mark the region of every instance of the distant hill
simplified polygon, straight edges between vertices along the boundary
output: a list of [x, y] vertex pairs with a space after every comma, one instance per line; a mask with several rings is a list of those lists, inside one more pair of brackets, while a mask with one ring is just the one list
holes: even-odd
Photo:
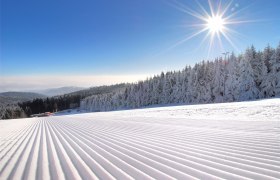
[[67, 94], [78, 91], [85, 89], [86, 88], [80, 87], [70, 86], [68, 87], [64, 87], [56, 88], [46, 89], [34, 91], [34, 92], [45, 95], [50, 97], [53, 96], [57, 96]]
[[77, 95], [82, 97], [83, 98], [94, 95], [101, 94], [105, 94], [120, 91], [125, 89], [128, 85], [129, 84], [121, 83], [119, 84], [112, 85], [106, 86], [107, 85], [94, 87], [87, 88], [81, 89], [83, 90], [74, 91], [70, 93], [65, 94], [65, 96], [77, 96]]
[[38, 98], [45, 98], [46, 96], [41, 94], [30, 92], [2, 92], [4, 93], [0, 93], [0, 104], [15, 104], [19, 102], [29, 101]]

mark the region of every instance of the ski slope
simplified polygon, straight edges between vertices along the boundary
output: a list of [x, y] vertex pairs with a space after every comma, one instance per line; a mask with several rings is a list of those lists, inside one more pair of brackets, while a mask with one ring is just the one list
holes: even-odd
[[260, 101], [203, 105], [178, 106], [108, 112], [90, 113], [70, 115], [0, 121], [0, 179], [110, 179], [280, 179], [280, 99], [269, 99]]

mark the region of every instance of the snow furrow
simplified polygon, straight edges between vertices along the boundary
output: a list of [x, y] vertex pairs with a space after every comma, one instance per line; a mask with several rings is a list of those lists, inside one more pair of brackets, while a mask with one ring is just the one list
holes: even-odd
[[[158, 163], [152, 159], [148, 158], [145, 156], [141, 155], [141, 153], [135, 153], [131, 151], [128, 149], [124, 149], [118, 145], [113, 143], [109, 141], [104, 140], [105, 135], [101, 138], [98, 136], [94, 136], [93, 138], [89, 136], [84, 133], [76, 132], [78, 133], [83, 137], [89, 141], [91, 142], [95, 142], [96, 144], [100, 143], [101, 144], [111, 144], [110, 148], [112, 146], [115, 151], [123, 152], [127, 152], [125, 153], [128, 154], [134, 153], [133, 157], [136, 156], [136, 157], [139, 156], [141, 157], [140, 160], [143, 159], [145, 159], [144, 162], [151, 161], [155, 162], [153, 163]], [[182, 172], [178, 171], [174, 169], [179, 176], [180, 174], [180, 172], [183, 176], [187, 176], [189, 178], [195, 179], [195, 178], [189, 175], [185, 174]], [[166, 168], [166, 165], [159, 163], [158, 164], [159, 166], [163, 166], [163, 168]], [[169, 167], [170, 171], [174, 168], [170, 167]], [[199, 173], [203, 174], [203, 172], [201, 172]], [[182, 178], [180, 175], [179, 178]], [[71, 132], [75, 131], [77, 130], [74, 130]], [[147, 165], [150, 163], [146, 163]]]
[[[106, 167], [107, 170], [110, 171], [111, 174], [118, 179], [125, 179], [123, 178], [133, 179], [132, 177], [115, 165], [103, 156], [101, 154], [105, 153], [107, 157], [112, 155], [107, 152], [104, 152], [105, 151], [96, 145], [94, 148], [89, 147], [91, 146], [87, 144], [87, 142], [82, 141], [82, 138], [76, 138], [78, 137], [71, 135], [74, 133], [69, 134], [69, 135], [79, 146], [85, 150], [90, 160], [89, 163], [91, 163], [90, 161], [98, 161], [99, 164], [103, 166], [99, 167], [99, 168]], [[100, 149], [103, 151], [103, 152], [99, 153], [97, 152], [99, 148]], [[127, 170], [129, 167], [126, 166], [124, 169]], [[139, 174], [138, 175], [139, 178], [139, 175], [141, 176], [144, 174]], [[144, 175], [143, 177], [149, 177]], [[93, 157], [94, 159], [90, 158]], [[66, 131], [65, 133], [67, 133]], [[120, 160], [119, 158], [118, 160]], [[135, 170], [137, 170], [136, 168]]]
[[[133, 146], [129, 146], [133, 148], [134, 148], [138, 146], [137, 150], [140, 150], [147, 149], [146, 147], [142, 146], [139, 146], [139, 144], [135, 143], [137, 144], [133, 144]], [[122, 142], [122, 137], [119, 137], [116, 135], [112, 136], [108, 136], [111, 138], [116, 138], [115, 144], [116, 143], [120, 143], [121, 140]], [[244, 176], [245, 173], [250, 174], [247, 176], [252, 176], [251, 178], [256, 178], [252, 175], [256, 174], [258, 173], [244, 171], [242, 172], [241, 172]], [[122, 146], [127, 149], [130, 148], [126, 146], [129, 144], [131, 144], [131, 142], [130, 141], [126, 141], [122, 144]], [[106, 134], [100, 134], [101, 137], [98, 138], [104, 139], [106, 136]], [[159, 151], [155, 153], [152, 155], [164, 153], [162, 151]], [[241, 170], [243, 169], [236, 168], [235, 173], [237, 173], [238, 169], [240, 170], [238, 171], [243, 171]], [[190, 159], [190, 156], [186, 155], [183, 156], [185, 156], [184, 158]], [[209, 167], [215, 167], [213, 161], [211, 166]], [[223, 169], [226, 167], [220, 166], [219, 169]], [[267, 179], [270, 177], [264, 176], [262, 177]], [[208, 161], [206, 162], [204, 162], [204, 164], [211, 163]], [[154, 149], [150, 149], [149, 153], [151, 153], [151, 150], [154, 151]], [[92, 138], [95, 139], [98, 137], [96, 136]], [[171, 153], [169, 154], [165, 153], [166, 156], [166, 154], [170, 156], [171, 154]], [[257, 177], [262, 176], [260, 173]], [[194, 163], [194, 161], [190, 162], [188, 163]], [[161, 155], [161, 157], [164, 157], [164, 155]], [[204, 161], [208, 158], [206, 158], [202, 160], [204, 160]], [[196, 165], [192, 165], [193, 168]], [[263, 169], [257, 169], [260, 171]], [[273, 173], [273, 171], [270, 171], [270, 173]], [[185, 159], [180, 159], [181, 161]], [[130, 137], [132, 136], [128, 136], [126, 137]], [[239, 166], [242, 164], [238, 164]], [[231, 167], [231, 168], [232, 169], [234, 166]], [[188, 156], [189, 158], [185, 157]], [[201, 166], [200, 168], [197, 169], [201, 169]], [[280, 177], [279, 173], [278, 176]], [[147, 157], [147, 156], [148, 155], [144, 156]], [[135, 149], [134, 152], [136, 151]], [[148, 152], [147, 150], [146, 153]], [[83, 132], [85, 132], [84, 130]], [[155, 148], [154, 146], [153, 148]], [[184, 164], [183, 162], [182, 164]], [[215, 164], [217, 164], [216, 162]], [[273, 179], [272, 177], [271, 179]], [[170, 158], [169, 159], [170, 161]], [[216, 160], [217, 162], [217, 159]], [[174, 168], [174, 165], [173, 166]], [[231, 176], [232, 178], [232, 175]]]
[[[236, 141], [241, 142], [238, 144], [242, 145], [243, 141], [252, 145], [256, 143], [258, 143], [260, 148], [261, 147], [269, 147], [269, 148], [274, 147], [276, 151], [276, 153], [280, 154], [279, 148], [279, 144], [275, 143], [276, 144], [269, 144], [265, 145], [264, 143], [268, 141], [266, 140], [271, 137], [271, 134], [264, 136], [262, 133], [261, 136], [262, 138], [258, 139], [256, 136], [258, 135], [254, 135], [253, 134], [254, 138], [251, 138], [252, 134], [247, 135], [245, 140], [243, 140], [244, 138], [245, 133], [239, 134], [241, 135], [234, 133], [229, 133], [228, 131], [224, 132], [220, 132], [216, 130], [214, 132], [213, 130], [208, 128], [206, 132], [203, 128], [200, 128], [196, 130], [193, 130], [193, 128], [186, 127], [172, 128], [169, 127], [168, 130], [171, 131], [176, 131], [175, 133], [171, 133], [173, 137], [177, 135], [179, 135], [179, 137], [182, 137], [182, 135], [186, 135], [186, 137], [200, 137], [200, 139], [206, 138], [213, 139], [213, 136], [215, 140], [219, 141], [220, 136], [223, 140], [227, 140], [227, 142], [234, 141], [234, 144]], [[147, 130], [148, 129], [148, 132], [153, 132], [153, 136], [155, 136], [159, 134], [160, 136], [165, 135], [167, 135], [170, 139], [170, 134], [163, 133], [158, 131], [154, 132], [150, 129], [149, 128], [152, 127], [148, 124], [149, 126], [145, 123], [142, 124], [140, 123], [136, 125], [139, 127], [143, 127], [143, 129], [134, 129], [140, 131], [140, 133]], [[125, 124], [127, 129], [124, 130], [128, 131], [126, 130], [131, 130], [134, 128], [127, 126], [132, 123], [133, 126], [133, 122], [128, 122], [126, 123]], [[163, 125], [162, 125], [160, 126], [163, 132], [166, 129], [162, 129]], [[109, 121], [110, 124], [114, 123], [114, 121]], [[153, 126], [151, 126], [155, 129], [160, 129]], [[273, 142], [275, 142], [275, 138], [273, 139]], [[208, 131], [213, 131], [209, 133]], [[120, 124], [118, 123], [118, 125], [122, 125]], [[188, 130], [187, 132], [186, 134], [186, 130]], [[96, 122], [99, 123], [101, 122]], [[184, 133], [181, 132], [183, 131]]]
[[[122, 158], [129, 164], [135, 167], [140, 170], [143, 169], [144, 173], [148, 175], [154, 177], [152, 176], [158, 177], [161, 179], [171, 178], [173, 177], [169, 176], [163, 172], [156, 169], [148, 165], [150, 163], [144, 163], [140, 160], [142, 159], [138, 160], [133, 156], [123, 153], [123, 150], [119, 150], [111, 146], [107, 145], [108, 144], [103, 142], [95, 139], [94, 140], [90, 139], [92, 140], [83, 139], [85, 138], [79, 134], [74, 134], [80, 138], [84, 138], [82, 139], [89, 141], [87, 142], [92, 142], [102, 148], [102, 149]], [[159, 163], [155, 162], [153, 163], [156, 163], [165, 167], [165, 166]], [[74, 133], [74, 131], [71, 132]], [[144, 156], [143, 158], [145, 158]]]
[[216, 147], [223, 148], [227, 148], [233, 151], [242, 151], [247, 154], [253, 154], [258, 155], [261, 157], [269, 158], [272, 160], [279, 160], [279, 156], [278, 153], [271, 153], [267, 151], [265, 151], [255, 150], [249, 147], [239, 147], [235, 146], [235, 144], [232, 145], [232, 144], [224, 143], [224, 141], [216, 141], [205, 139], [199, 138], [199, 135], [196, 137], [186, 135], [182, 134], [181, 136], [178, 135], [174, 136], [172, 132], [171, 134], [172, 131], [168, 131], [169, 133], [170, 134], [165, 133], [159, 134], [161, 135], [160, 137], [158, 133], [157, 135], [153, 134], [156, 132], [154, 130], [150, 130], [154, 133], [148, 134], [152, 137], [159, 137], [166, 140], [169, 139], [172, 141], [176, 140], [181, 142], [184, 143], [189, 142], [187, 143], [193, 142], [198, 143], [202, 142], [201, 145], [212, 145]]
[[[54, 127], [54, 130], [60, 134], [65, 140], [69, 145], [69, 147], [75, 151], [77, 153], [79, 153], [79, 156], [75, 156], [71, 158], [74, 159], [78, 158], [86, 167], [87, 172], [88, 170], [89, 175], [87, 175], [83, 178], [90, 177], [95, 177], [97, 180], [99, 176], [107, 179], [114, 179], [114, 177], [109, 173], [88, 154], [74, 141], [70, 138], [68, 134], [64, 133], [63, 130], [60, 130], [56, 127]], [[90, 169], [93, 168], [95, 171], [93, 175], [92, 173], [94, 172]], [[84, 168], [83, 171], [85, 170]]]
[[18, 165], [15, 163], [18, 162], [18, 158], [20, 157], [21, 153], [24, 149], [26, 146], [27, 142], [28, 142], [30, 137], [34, 134], [34, 132], [36, 129], [37, 124], [39, 124], [40, 123], [35, 123], [30, 129], [26, 130], [23, 136], [17, 138], [14, 143], [10, 143], [12, 144], [11, 147], [9, 146], [1, 158], [0, 169], [0, 177], [2, 176], [8, 178], [12, 172], [14, 167], [14, 166]]
[[52, 140], [53, 138], [54, 145], [56, 148], [56, 152], [58, 156], [59, 159], [55, 159], [55, 161], [59, 161], [58, 160], [62, 163], [61, 164], [66, 179], [69, 179], [73, 178], [79, 180], [77, 179], [82, 179], [80, 175], [74, 165], [72, 161], [71, 162], [71, 157], [68, 155], [65, 149], [60, 141], [57, 136], [52, 129], [50, 125], [49, 127], [50, 133]]
[[10, 175], [11, 178], [16, 177], [23, 177], [26, 169], [27, 166], [28, 168], [27, 162], [28, 164], [28, 160], [32, 154], [31, 152], [35, 141], [39, 131], [39, 126], [36, 127], [35, 131], [30, 138], [29, 142], [26, 145], [26, 147], [24, 151], [22, 151], [23, 155], [22, 153], [21, 158], [18, 158], [18, 162], [16, 164], [13, 168], [13, 172]]
[[74, 167], [72, 168], [71, 169], [71, 170], [75, 168], [76, 172], [79, 174], [80, 178], [85, 179], [88, 177], [91, 177], [95, 179], [98, 179], [94, 172], [91, 171], [89, 166], [85, 163], [83, 159], [79, 153], [82, 153], [73, 146], [72, 146], [71, 142], [67, 141], [65, 137], [60, 132], [55, 129], [55, 127], [51, 127], [52, 131], [52, 133], [56, 134], [56, 136], [61, 145], [60, 147], [64, 149], [64, 153], [70, 158], [72, 162]]
[[63, 171], [61, 162], [56, 149], [57, 148], [54, 144], [54, 141], [50, 133], [50, 127], [49, 129], [50, 124], [47, 120], [46, 125], [46, 136], [47, 140], [48, 154], [49, 159], [48, 159], [50, 166], [50, 175], [51, 179], [57, 179], [64, 180], [65, 178], [64, 172]]
[[2, 146], [4, 147], [3, 148], [0, 152], [0, 159], [1, 161], [3, 157], [6, 156], [7, 153], [10, 152], [10, 151], [13, 147], [14, 146], [18, 143], [20, 143], [20, 140], [24, 140], [21, 138], [27, 136], [30, 130], [32, 130], [32, 126], [33, 127], [36, 125], [34, 124], [33, 124], [28, 127], [23, 129], [23, 130], [18, 133], [20, 134], [14, 134], [16, 135], [12, 138], [8, 140], [4, 140], [6, 144]]
[[[140, 131], [143, 131], [143, 134], [141, 134], [141, 137], [155, 138], [158, 137], [157, 141], [158, 140], [164, 140], [164, 142], [170, 141], [171, 142], [175, 145], [179, 143], [180, 142], [184, 147], [187, 142], [189, 144], [194, 143], [198, 144], [202, 147], [205, 145], [212, 145], [211, 149], [213, 148], [228, 148], [230, 152], [231, 151], [235, 152], [236, 151], [240, 154], [245, 153], [247, 156], [252, 154], [253, 157], [265, 157], [266, 161], [268, 160], [266, 159], [271, 159], [271, 161], [279, 160], [279, 156], [275, 156], [265, 155], [265, 152], [258, 153], [254, 152], [248, 152], [250, 151], [250, 147], [249, 149], [243, 148], [236, 149], [234, 146], [227, 146], [225, 147], [225, 145], [218, 142], [213, 143], [213, 142], [203, 139], [202, 140], [198, 138], [192, 138], [188, 137], [191, 135], [186, 135], [176, 136], [172, 135], [175, 133], [170, 133], [173, 131], [168, 131], [169, 133], [169, 137], [166, 133], [167, 130], [164, 130], [160, 137], [157, 135], [154, 134], [158, 134], [160, 133], [156, 133], [157, 130], [153, 129], [149, 130], [149, 133], [145, 133], [145, 130], [140, 129]], [[109, 129], [110, 132], [115, 133], [113, 129]], [[126, 132], [129, 130], [120, 130], [120, 132]], [[127, 133], [126, 136], [130, 136], [132, 134]], [[276, 163], [280, 165], [280, 161], [276, 161]], [[147, 127], [143, 129], [148, 129], [148, 127]], [[97, 130], [100, 128], [98, 127], [99, 128], [95, 130]], [[78, 126], [73, 126], [76, 127]], [[180, 138], [183, 137], [185, 138]], [[176, 140], [175, 142], [173, 141]]]
[[[179, 147], [175, 150], [178, 151], [179, 151], [187, 148], [192, 150], [190, 151], [202, 151], [199, 149], [204, 149], [206, 150], [201, 152], [205, 153], [214, 152], [220, 153], [217, 155], [226, 154], [230, 154], [230, 156], [228, 156], [224, 155], [223, 158], [227, 157], [234, 158], [236, 155], [236, 159], [237, 158], [243, 155], [231, 153], [223, 151], [215, 150], [214, 147], [208, 148], [204, 148], [200, 145], [194, 145], [190, 143], [190, 141], [186, 142], [188, 143], [186, 147], [186, 143], [181, 143], [175, 142], [171, 140], [169, 141], [165, 138], [157, 138], [153, 136], [145, 134], [142, 134], [140, 138], [141, 140], [145, 140], [147, 142], [157, 143], [157, 146], [161, 146], [162, 145], [167, 144], [168, 148], [170, 148]], [[244, 156], [241, 158], [251, 159], [251, 161], [255, 161], [256, 160], [261, 161], [261, 163], [262, 165], [266, 163], [269, 160], [265, 159], [263, 160], [252, 156]], [[112, 133], [115, 137], [117, 134], [121, 134], [123, 136], [130, 137], [139, 138], [139, 136], [131, 134], [132, 133], [121, 133], [113, 132], [109, 130], [108, 132]], [[277, 163], [277, 161], [270, 161], [270, 163]], [[102, 133], [102, 131], [98, 131], [98, 133]], [[270, 166], [270, 168], [273, 168], [273, 166]], [[195, 148], [190, 148], [190, 147], [194, 147]]]
[[[136, 137], [130, 134], [130, 135], [125, 136], [121, 136], [118, 134], [114, 133], [114, 135], [110, 135], [109, 137], [114, 139], [118, 141], [122, 141], [126, 144], [131, 144], [132, 142], [134, 147], [139, 146], [140, 144], [144, 145], [139, 147], [141, 150], [145, 147], [153, 148], [153, 150], [158, 149], [162, 152], [164, 151], [168, 154], [176, 154], [178, 157], [178, 153], [182, 158], [186, 157], [186, 153], [187, 153], [190, 158], [197, 157], [203, 157], [203, 159], [211, 160], [213, 162], [218, 162], [226, 164], [232, 167], [240, 168], [255, 172], [260, 172], [263, 174], [269, 175], [273, 175], [276, 177], [280, 177], [280, 170], [279, 166], [278, 168], [274, 166], [267, 166], [273, 170], [266, 170], [265, 167], [260, 168], [256, 166], [252, 165], [246, 165], [246, 163], [241, 163], [242, 159], [238, 159], [234, 161], [231, 161], [227, 160], [228, 156], [224, 156], [221, 158], [215, 157], [212, 155], [204, 155], [208, 152], [204, 151], [203, 153], [195, 153], [196, 149], [193, 149], [189, 151], [185, 151], [184, 153], [180, 153], [181, 149], [176, 149], [172, 151], [173, 147], [172, 146], [164, 147], [162, 148], [161, 146], [163, 143], [152, 142], [148, 140], [143, 140], [143, 137]], [[101, 138], [102, 137], [107, 136], [104, 134], [100, 133]], [[131, 137], [133, 137], [133, 140], [131, 140]], [[192, 155], [192, 157], [190, 156], [189, 155]]]

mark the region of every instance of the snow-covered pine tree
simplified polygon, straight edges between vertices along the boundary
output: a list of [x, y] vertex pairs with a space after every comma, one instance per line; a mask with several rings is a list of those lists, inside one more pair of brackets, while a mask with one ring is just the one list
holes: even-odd
[[190, 76], [192, 69], [190, 66], [186, 66], [184, 70], [183, 71], [183, 76], [182, 91], [182, 101], [186, 103], [190, 103], [190, 86], [189, 88], [190, 82], [189, 83], [190, 79]]
[[275, 68], [276, 59], [272, 57], [274, 53], [274, 49], [273, 49], [268, 45], [264, 50], [262, 54], [262, 59], [264, 62], [267, 68], [267, 75], [265, 76], [261, 85], [261, 90], [263, 98], [264, 97], [271, 97], [275, 96], [276, 80]]
[[253, 60], [254, 56], [254, 51], [251, 49], [247, 49], [243, 57], [240, 62], [240, 75], [239, 80], [240, 86], [239, 84], [240, 89], [240, 93], [239, 100], [242, 101], [246, 100], [250, 100], [254, 99], [258, 97], [259, 92], [257, 88], [254, 80], [254, 76], [253, 69], [251, 65], [251, 61]]
[[225, 84], [226, 89], [225, 92], [225, 101], [228, 102], [236, 101], [238, 98], [239, 91], [238, 84], [239, 72], [239, 68], [237, 59], [234, 54], [235, 53], [232, 53], [229, 58], [228, 63], [226, 67], [227, 77]]
[[197, 91], [198, 87], [197, 72], [199, 64], [195, 64], [190, 73], [189, 84], [188, 83], [189, 90], [188, 95], [189, 103], [198, 103], [198, 95]]
[[215, 69], [214, 83], [213, 81], [214, 85], [213, 93], [215, 97], [214, 102], [215, 102], [219, 103], [224, 101], [224, 97], [225, 89], [224, 85], [225, 81], [225, 73], [224, 75], [225, 70], [224, 61], [220, 58], [215, 60], [215, 66], [214, 71]]
[[267, 65], [266, 67], [265, 62], [262, 58], [263, 55], [262, 52], [256, 52], [256, 51], [254, 47], [255, 46], [251, 46], [251, 54], [252, 58], [250, 60], [251, 66], [253, 70], [253, 75], [256, 86], [259, 92], [258, 97], [258, 98], [262, 98], [263, 96], [263, 95], [261, 91], [261, 87], [265, 80], [264, 77], [266, 77], [268, 71], [267, 70]]
[[275, 51], [275, 52], [272, 58], [274, 63], [273, 66], [273, 70], [275, 74], [276, 78], [275, 94], [276, 96], [280, 96], [280, 41], [279, 44]]

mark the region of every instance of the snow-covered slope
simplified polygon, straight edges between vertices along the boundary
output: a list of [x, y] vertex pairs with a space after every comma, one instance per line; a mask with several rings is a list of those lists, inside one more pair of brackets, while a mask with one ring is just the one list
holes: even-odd
[[280, 179], [280, 99], [271, 99], [262, 101], [205, 105], [179, 106], [144, 109], [59, 116], [4, 121], [0, 121], [0, 179], [14, 178], [33, 179], [131, 179], [254, 179]]

